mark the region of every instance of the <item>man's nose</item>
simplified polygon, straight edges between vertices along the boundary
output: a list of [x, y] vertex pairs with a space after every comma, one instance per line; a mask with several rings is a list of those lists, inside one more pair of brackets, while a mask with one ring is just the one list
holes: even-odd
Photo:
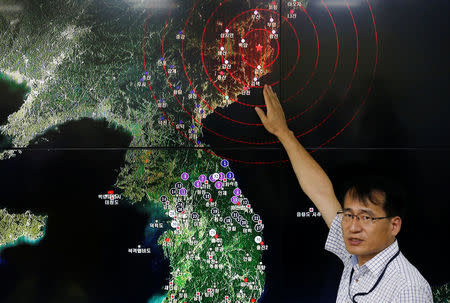
[[349, 230], [352, 232], [357, 232], [361, 230], [362, 228], [362, 227], [361, 223], [357, 217], [353, 217], [351, 222], [349, 226]]

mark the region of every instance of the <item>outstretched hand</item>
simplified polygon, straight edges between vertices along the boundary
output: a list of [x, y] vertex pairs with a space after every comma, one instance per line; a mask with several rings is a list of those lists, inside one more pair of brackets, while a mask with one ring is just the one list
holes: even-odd
[[273, 91], [271, 86], [264, 85], [263, 93], [265, 102], [267, 109], [267, 115], [260, 107], [254, 107], [258, 115], [267, 131], [274, 135], [278, 137], [290, 131], [287, 125], [286, 119], [281, 105], [279, 99]]

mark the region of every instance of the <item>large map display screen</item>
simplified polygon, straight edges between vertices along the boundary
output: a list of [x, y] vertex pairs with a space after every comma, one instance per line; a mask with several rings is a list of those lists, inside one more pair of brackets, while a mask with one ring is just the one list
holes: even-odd
[[[148, 303], [211, 302], [335, 302], [342, 266], [337, 258], [323, 249], [328, 231], [321, 214], [301, 190], [286, 154], [277, 138], [268, 133], [255, 112], [255, 106], [265, 109], [262, 88], [269, 84], [279, 97], [290, 129], [329, 174], [338, 194], [344, 179], [365, 170], [376, 170], [400, 178], [411, 193], [409, 215], [399, 245], [432, 285], [436, 303], [449, 298], [448, 271], [432, 259], [434, 244], [448, 238], [448, 223], [438, 219], [449, 211], [442, 170], [450, 167], [447, 157], [449, 126], [442, 118], [448, 111], [448, 60], [444, 55], [448, 49], [448, 16], [433, 17], [438, 10], [448, 15], [448, 3], [354, 0], [164, 0], [86, 0], [18, 1], [0, 0], [0, 177], [2, 197], [0, 203], [0, 302], [144, 302]], [[427, 238], [432, 250], [417, 248], [416, 235]], [[436, 101], [423, 100], [431, 91]]]

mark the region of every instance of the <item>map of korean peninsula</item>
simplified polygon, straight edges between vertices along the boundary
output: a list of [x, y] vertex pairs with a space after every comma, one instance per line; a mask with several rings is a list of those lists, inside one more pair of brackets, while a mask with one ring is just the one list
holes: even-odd
[[[219, 108], [227, 107], [254, 88], [261, 87], [260, 78], [270, 74], [281, 47], [278, 36], [280, 25], [287, 16], [306, 8], [307, 1], [283, 1], [283, 8], [277, 2], [261, 1], [175, 1], [166, 6], [160, 1], [86, 1], [68, 1], [3, 1], [4, 8], [0, 12], [0, 79], [12, 85], [25, 85], [28, 91], [19, 109], [8, 115], [7, 122], [0, 126], [1, 135], [7, 138], [9, 149], [0, 152], [0, 160], [11, 161], [25, 148], [39, 141], [41, 136], [50, 130], [56, 130], [67, 122], [86, 118], [107, 121], [110, 127], [131, 133], [132, 140], [114, 187], [128, 201], [155, 205], [163, 211], [169, 226], [157, 240], [170, 264], [170, 275], [162, 302], [256, 302], [265, 291], [265, 266], [262, 261], [263, 252], [269, 248], [264, 239], [264, 219], [258, 213], [258, 205], [253, 205], [237, 182], [229, 161], [207, 149], [198, 149], [206, 145], [199, 140], [203, 132], [202, 120]], [[0, 212], [0, 247], [7, 247], [21, 242], [36, 243], [44, 236], [47, 216], [30, 212], [15, 213], [3, 208]]]

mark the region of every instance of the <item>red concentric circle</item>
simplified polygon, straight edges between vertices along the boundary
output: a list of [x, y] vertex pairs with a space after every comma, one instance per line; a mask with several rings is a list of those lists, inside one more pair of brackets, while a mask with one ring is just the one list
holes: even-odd
[[[188, 112], [175, 94], [174, 96], [178, 103], [189, 116], [204, 129], [222, 138], [235, 142], [248, 144], [259, 145], [274, 144], [280, 141], [264, 142], [256, 142], [246, 141], [239, 139], [232, 138], [228, 137], [208, 128], [204, 125]], [[331, 117], [335, 110], [333, 110], [331, 115], [328, 115], [324, 120], [317, 124], [309, 130], [305, 132], [300, 135], [301, 136], [305, 135], [314, 130], [323, 124], [327, 120]], [[337, 45], [337, 54], [339, 47], [337, 32], [334, 20], [330, 13], [331, 20], [333, 23], [335, 29]], [[172, 85], [168, 77], [167, 71], [164, 65], [164, 71], [170, 87], [171, 91], [173, 91]], [[162, 47], [163, 51], [162, 55], [164, 59], [164, 42], [165, 34], [163, 33]], [[318, 100], [320, 100], [324, 96], [326, 91], [328, 90], [329, 86], [324, 90], [321, 96]], [[205, 30], [206, 26], [205, 25], [202, 37], [204, 37]], [[164, 29], [167, 27], [167, 21], [166, 23]], [[202, 99], [204, 103], [207, 101]], [[354, 78], [350, 82], [351, 84]], [[254, 9], [250, 11], [255, 11]], [[185, 32], [183, 29], [183, 33]], [[336, 64], [335, 69], [336, 71]]]
[[[251, 9], [243, 12], [233, 18], [224, 29], [231, 29], [233, 24], [239, 18], [245, 15], [252, 16], [255, 11], [262, 12], [266, 14], [271, 14], [278, 19], [282, 20], [288, 24], [295, 35], [297, 42], [297, 52], [296, 61], [287, 74], [282, 80], [286, 80], [290, 76], [297, 66], [300, 56], [300, 44], [296, 30], [288, 20], [275, 11], [267, 9]], [[212, 18], [216, 13], [217, 9], [222, 5], [219, 5], [213, 12], [205, 24], [202, 35], [201, 44], [201, 57], [204, 70], [209, 80], [220, 93], [224, 96], [228, 96], [231, 102], [236, 102], [242, 105], [252, 107], [259, 106], [263, 107], [266, 105], [253, 105], [245, 103], [229, 96], [229, 94], [216, 85], [211, 76], [205, 63], [204, 50], [204, 43], [206, 30]], [[251, 84], [251, 80], [254, 76], [254, 68], [245, 69], [241, 72], [238, 68], [234, 73], [226, 66], [225, 69], [235, 81], [246, 87], [262, 87], [264, 86], [253, 85], [249, 84], [249, 81], [242, 80], [240, 76], [235, 77], [235, 73], [240, 72], [248, 77]], [[222, 36], [220, 42], [220, 46], [221, 48], [224, 44]], [[224, 64], [226, 59], [221, 56], [221, 63]], [[278, 84], [280, 80], [270, 84], [272, 86]], [[231, 51], [234, 53], [237, 51], [233, 50]], [[231, 59], [235, 61], [235, 58]], [[271, 64], [266, 66], [273, 65]]]
[[[182, 105], [179, 101], [177, 96], [175, 94], [175, 97], [178, 102], [183, 108], [191, 117], [196, 122], [206, 130], [212, 133], [228, 140], [241, 143], [252, 144], [257, 145], [257, 144], [261, 145], [278, 143], [280, 141], [264, 142], [256, 142], [246, 141], [239, 139], [231, 138], [218, 133], [210, 129], [205, 126], [186, 111]], [[333, 73], [328, 83], [329, 85], [326, 87], [321, 95], [312, 105], [299, 115], [297, 117], [306, 112], [324, 96], [330, 86], [336, 70], [338, 59], [339, 47], [339, 43], [336, 26], [332, 17], [330, 13], [331, 21], [332, 21], [336, 36], [337, 49], [336, 54], [336, 61]], [[212, 108], [200, 95], [196, 93], [195, 89], [192, 84], [185, 68], [185, 72], [189, 82], [193, 90], [200, 99], [212, 110]], [[328, 116], [326, 119], [315, 126], [305, 133], [303, 135], [308, 133], [318, 127], [332, 116]], [[206, 25], [205, 25], [202, 36], [202, 46], [206, 28]], [[240, 122], [230, 118], [226, 117], [230, 120], [234, 122]], [[183, 48], [182, 51], [183, 64], [185, 67], [184, 63]], [[256, 11], [254, 9], [250, 10], [251, 12]], [[214, 111], [218, 114], [222, 115], [218, 112]], [[185, 28], [182, 32], [185, 33]], [[317, 32], [315, 29], [315, 31], [317, 37]], [[188, 17], [186, 25], [189, 19]], [[316, 67], [317, 65], [317, 59], [316, 61]], [[292, 118], [288, 119], [292, 121]], [[248, 12], [247, 10], [243, 13]], [[207, 24], [210, 19], [209, 17]], [[233, 23], [231, 21], [229, 24]], [[194, 5], [193, 9], [196, 6]], [[233, 20], [237, 18], [235, 17]], [[319, 44], [318, 49], [319, 51]], [[352, 83], [352, 81], [349, 82]], [[191, 12], [192, 14], [192, 9]], [[182, 44], [183, 46], [183, 41]], [[163, 56], [164, 58], [164, 53]], [[170, 85], [170, 80], [169, 83]]]
[[[373, 24], [376, 47], [376, 54], [372, 77], [369, 87], [359, 106], [350, 121], [344, 125], [345, 126], [333, 136], [322, 143], [319, 147], [323, 147], [336, 138], [354, 119], [359, 113], [361, 108], [365, 103], [371, 91], [373, 84], [373, 79], [375, 75], [378, 61], [378, 36], [377, 34], [375, 20], [372, 9], [368, 0], [366, 0], [370, 13]], [[347, 1], [346, 2], [347, 7], [352, 19], [355, 30], [355, 35], [357, 40], [356, 45], [357, 51], [352, 80], [351, 80], [341, 101], [320, 123], [313, 127], [308, 131], [296, 136], [298, 138], [309, 133], [321, 125], [333, 115], [342, 104], [346, 98], [347, 95], [350, 90], [357, 68], [358, 64], [359, 44], [357, 28], [355, 22], [353, 14]], [[272, 164], [286, 162], [289, 160], [264, 162], [258, 161], [259, 162], [244, 161], [237, 159], [232, 159], [225, 157], [223, 157], [211, 151], [207, 150], [206, 151], [216, 156], [233, 161], [241, 163], [254, 164]], [[165, 112], [162, 111], [164, 115], [171, 125], [177, 129], [178, 132], [191, 142], [195, 144], [195, 142], [187, 137], [185, 133], [176, 128]], [[242, 140], [227, 138], [232, 141], [250, 144], [268, 144], [277, 143], [277, 141], [263, 143], [251, 142], [246, 142]], [[146, 72], [145, 57], [145, 40], [144, 38], [143, 47], [144, 69]], [[325, 3], [321, 0], [329, 15], [333, 22], [335, 28], [334, 20], [330, 12]], [[148, 84], [151, 92], [156, 102], [158, 102], [149, 82]], [[183, 57], [183, 65], [187, 78], [188, 77]], [[218, 135], [225, 138], [225, 136], [212, 132]], [[332, 81], [331, 78], [328, 85], [329, 87]], [[195, 121], [200, 125], [204, 127], [200, 122]], [[295, 119], [294, 116], [287, 120]], [[336, 70], [335, 68], [332, 78], [333, 78]], [[190, 78], [188, 82], [192, 85]], [[206, 105], [206, 100], [202, 100]], [[313, 152], [317, 151], [317, 148], [312, 151]], [[145, 23], [145, 32], [147, 27]], [[323, 97], [323, 93], [319, 98]], [[338, 41], [336, 45], [339, 45]], [[337, 38], [337, 31], [336, 36]]]
[[[317, 31], [314, 23], [308, 13], [303, 8], [303, 11], [312, 25], [313, 26], [316, 40], [317, 50], [314, 68], [304, 86], [297, 91], [296, 95], [300, 93], [304, 90], [305, 86], [309, 84], [317, 69], [319, 54], [320, 45]], [[195, 88], [192, 83], [190, 78], [187, 72], [186, 67], [184, 56], [184, 41], [182, 41], [182, 49], [181, 53], [184, 71], [189, 82], [191, 87], [198, 98], [199, 97], [202, 101], [202, 102], [212, 110], [213, 110], [211, 106], [204, 100], [200, 94], [198, 94]], [[221, 117], [236, 123], [247, 125], [258, 126], [262, 126], [262, 123], [249, 123], [235, 120], [224, 115], [214, 110], [215, 113]], [[190, 12], [185, 24], [185, 28], [183, 29], [183, 33], [187, 32], [186, 31], [186, 27], [191, 16], [198, 2], [194, 4], [194, 5]], [[337, 67], [338, 55], [338, 48], [336, 54], [336, 62], [333, 73], [329, 81], [329, 85], [330, 85]], [[201, 45], [203, 45], [203, 41], [206, 27], [205, 25], [202, 37], [202, 41]], [[216, 13], [214, 12], [223, 4], [220, 4], [216, 9], [211, 16]], [[298, 46], [298, 50], [300, 49], [299, 42], [297, 41]], [[324, 91], [323, 95], [328, 88], [327, 86]], [[265, 105], [255, 105], [258, 106], [265, 107]], [[335, 31], [336, 33], [336, 28], [333, 22]], [[283, 78], [286, 79], [289, 74]], [[212, 18], [210, 17], [207, 22]], [[289, 98], [286, 102], [292, 98]], [[248, 105], [251, 106], [256, 106], [254, 105]], [[293, 26], [289, 23], [291, 27]], [[295, 33], [295, 29], [293, 29]], [[203, 51], [200, 52], [203, 53]]]

